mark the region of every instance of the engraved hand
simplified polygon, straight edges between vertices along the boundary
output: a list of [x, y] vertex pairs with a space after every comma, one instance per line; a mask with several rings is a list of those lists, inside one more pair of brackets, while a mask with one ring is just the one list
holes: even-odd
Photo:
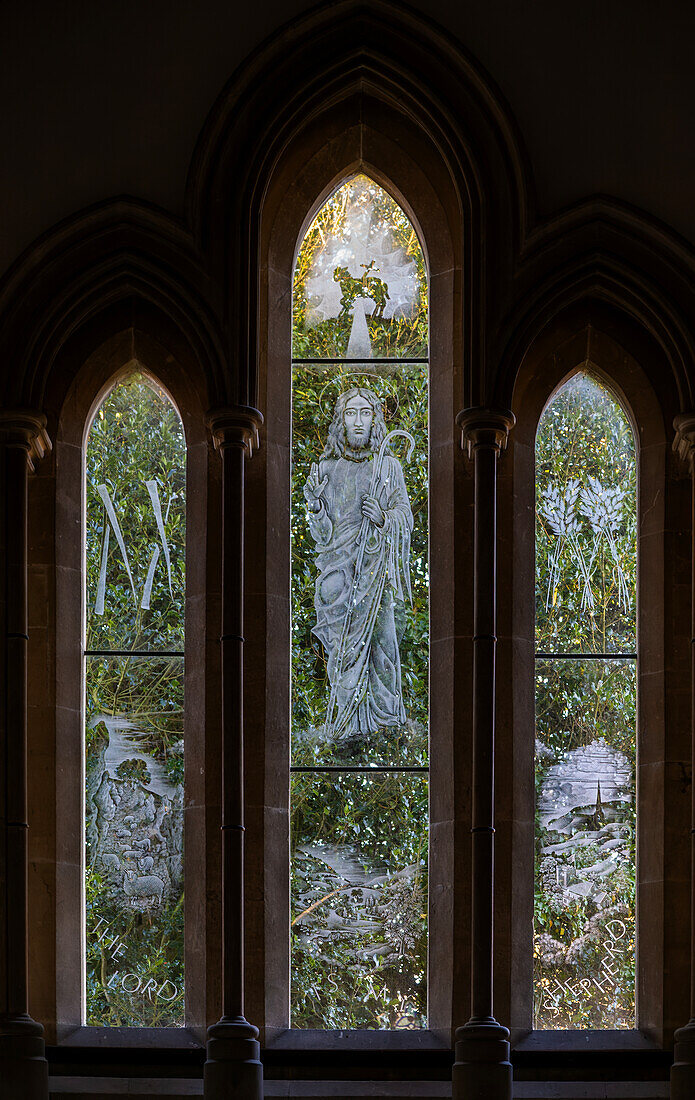
[[383, 528], [386, 518], [383, 510], [375, 497], [367, 495], [364, 499], [362, 505], [362, 514], [373, 522], [378, 527]]
[[326, 477], [319, 482], [319, 471], [317, 463], [312, 463], [309, 475], [303, 489], [305, 499], [309, 508], [313, 512], [317, 512], [323, 507], [325, 507], [325, 502], [321, 499], [329, 480]]

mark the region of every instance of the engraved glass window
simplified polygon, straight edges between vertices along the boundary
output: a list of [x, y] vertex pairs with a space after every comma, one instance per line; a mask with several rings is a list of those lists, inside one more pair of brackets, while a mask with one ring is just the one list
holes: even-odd
[[183, 955], [183, 670], [185, 570], [185, 440], [180, 416], [165, 393], [144, 374], [133, 374], [113, 388], [97, 410], [87, 439], [86, 460], [85, 823], [86, 1025], [105, 1026], [182, 1026], [184, 1022]]
[[635, 1027], [636, 531], [636, 459], [633, 432], [623, 409], [603, 383], [585, 372], [573, 376], [550, 401], [539, 424], [536, 443], [536, 818], [534, 949], [534, 1027], [544, 1029], [630, 1029]]
[[427, 275], [423, 253], [412, 223], [388, 193], [362, 174], [343, 184], [322, 207], [305, 234], [296, 263], [293, 298], [291, 792], [292, 905], [291, 1026], [306, 1028], [418, 1028], [426, 1026], [429, 652]]

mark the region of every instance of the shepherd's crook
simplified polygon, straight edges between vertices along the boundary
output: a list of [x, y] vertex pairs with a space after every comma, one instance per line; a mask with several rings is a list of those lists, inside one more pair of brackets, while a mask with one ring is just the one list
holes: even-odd
[[[356, 595], [368, 540], [371, 521], [363, 516], [358, 537], [358, 550], [347, 607], [338, 644], [335, 668], [326, 714], [325, 733], [327, 737], [333, 732], [334, 712], [336, 707], [338, 686], [342, 672], [344, 655], [356, 601]], [[375, 498], [381, 477], [383, 464], [387, 449], [396, 438], [403, 437], [409, 442], [405, 458], [409, 462], [416, 442], [410, 433], [401, 429], [395, 429], [387, 434], [382, 442], [375, 460], [370, 484], [369, 495]]]

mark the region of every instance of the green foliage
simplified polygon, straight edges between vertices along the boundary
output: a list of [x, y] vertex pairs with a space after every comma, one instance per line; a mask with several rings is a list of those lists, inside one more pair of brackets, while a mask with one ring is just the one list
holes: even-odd
[[[293, 404], [293, 460], [291, 518], [292, 556], [292, 724], [295, 741], [324, 722], [328, 693], [326, 654], [311, 632], [316, 620], [314, 607], [315, 569], [315, 545], [309, 531], [303, 488], [311, 466], [321, 456], [337, 396], [342, 390], [359, 385], [367, 386], [380, 397], [388, 431], [397, 427], [411, 432], [417, 444], [409, 462], [403, 462], [404, 476], [414, 518], [414, 527], [411, 538], [410, 563], [413, 603], [400, 611], [402, 636], [400, 647], [404, 698], [409, 719], [428, 728], [428, 671], [429, 625], [427, 372], [425, 364], [402, 365], [388, 370], [381, 366], [359, 371], [339, 364], [313, 364], [294, 367]], [[403, 762], [422, 763], [421, 756]]]
[[[383, 189], [363, 176], [358, 176], [342, 186], [328, 199], [311, 224], [302, 243], [295, 268], [293, 292], [293, 354], [295, 358], [323, 357], [327, 359], [345, 357], [351, 329], [351, 308], [357, 297], [371, 297], [376, 304], [372, 315], [366, 318], [375, 357], [427, 356], [428, 342], [428, 306], [427, 273], [423, 252], [413, 226], [401, 208]], [[410, 315], [385, 318], [383, 312], [388, 297], [387, 282], [377, 274], [379, 270], [373, 261], [367, 265], [361, 279], [352, 276], [337, 263], [332, 277], [341, 284], [342, 308], [338, 316], [325, 318], [317, 323], [310, 322], [312, 302], [307, 296], [306, 285], [312, 266], [324, 250], [328, 241], [344, 229], [348, 203], [354, 200], [357, 190], [366, 186], [364, 195], [373, 205], [372, 232], [377, 234], [384, 225], [391, 230], [393, 243], [416, 265], [419, 288], [418, 299]]]
[[[428, 739], [429, 591], [427, 509], [427, 373], [423, 364], [358, 374], [337, 364], [295, 366], [293, 399], [292, 566], [292, 748], [294, 765], [347, 764], [426, 764]], [[414, 518], [410, 560], [413, 604], [400, 612], [402, 683], [408, 721], [402, 729], [381, 731], [371, 742], [342, 740], [337, 744], [321, 738], [329, 690], [325, 653], [311, 632], [314, 623], [315, 547], [308, 530], [302, 487], [312, 464], [321, 454], [336, 398], [342, 389], [367, 384], [381, 398], [388, 430], [403, 427], [415, 437], [416, 449], [403, 469]], [[329, 822], [332, 827], [332, 844], [375, 858], [391, 852], [392, 873], [379, 889], [382, 912], [364, 915], [361, 891], [348, 889], [340, 876], [317, 867], [316, 860], [293, 858], [293, 896], [295, 907], [317, 892], [324, 901], [313, 900], [311, 929], [293, 933], [292, 1001], [294, 1026], [331, 1028], [426, 1027], [426, 913], [427, 787], [417, 787], [416, 808], [404, 785], [390, 782], [388, 803], [373, 801], [384, 788], [372, 780], [326, 789], [321, 779], [308, 774], [301, 789], [295, 784], [292, 805], [293, 844], [321, 842]], [[385, 927], [392, 909], [413, 914], [407, 948], [394, 952], [384, 948]], [[329, 914], [346, 925], [323, 939]], [[364, 938], [354, 933], [364, 919], [379, 926]], [[415, 862], [419, 870], [405, 881], [398, 871]], [[402, 841], [394, 845], [394, 828], [402, 830]]]
[[292, 935], [293, 942], [292, 995], [294, 1026], [316, 1028], [426, 1027], [427, 901], [427, 784], [425, 776], [407, 774], [347, 775], [324, 777], [296, 773], [292, 785], [292, 835], [293, 877]]
[[[101, 820], [94, 800], [104, 775], [104, 757], [110, 738], [104, 719], [118, 719], [124, 736], [119, 763], [111, 766], [113, 790], [143, 798], [154, 790], [153, 805], [162, 806], [162, 790], [181, 788], [183, 780], [183, 659], [157, 656], [157, 651], [183, 648], [185, 581], [185, 442], [180, 418], [164, 392], [141, 374], [134, 373], [115, 386], [97, 411], [89, 433], [86, 452], [86, 649], [150, 651], [153, 657], [86, 657], [85, 714], [87, 813], [86, 929], [87, 933], [87, 1020], [101, 1026], [180, 1026], [183, 1022], [183, 895], [180, 889], [158, 906], [130, 905], [123, 888], [124, 874], [143, 875], [134, 856], [120, 859], [120, 867], [110, 878], [94, 868], [103, 848], [102, 831], [111, 809]], [[155, 509], [145, 481], [155, 482], [171, 566], [170, 578]], [[100, 491], [105, 485], [121, 531], [133, 583]], [[104, 574], [103, 614], [99, 606], [100, 575]], [[149, 574], [153, 577], [148, 608], [146, 592]], [[108, 528], [108, 555], [103, 555]], [[166, 813], [181, 814], [179, 805]]]
[[[86, 544], [87, 649], [182, 649], [185, 590], [185, 441], [179, 415], [164, 393], [142, 375], [136, 373], [114, 387], [97, 412], [89, 432], [86, 471], [87, 511]], [[94, 613], [104, 538], [108, 521], [98, 487], [105, 484], [121, 526], [135, 588], [134, 596], [114, 531], [110, 532], [106, 578], [108, 595], [103, 616]], [[148, 479], [157, 482], [171, 562], [171, 592], [151, 498], [145, 484]], [[143, 591], [154, 548], [160, 549], [149, 610], [141, 606]]]
[[127, 718], [137, 726], [139, 748], [173, 768], [173, 761], [178, 759], [178, 747], [183, 735], [183, 659], [178, 657], [87, 657], [86, 662], [86, 742], [88, 754], [98, 729], [97, 718], [104, 714]]
[[[327, 363], [293, 365], [291, 538], [292, 678], [292, 763], [302, 767], [343, 764], [378, 768], [385, 765], [427, 765], [429, 714], [428, 418], [428, 376], [426, 364]], [[368, 774], [295, 773], [292, 788], [292, 1026], [309, 1028], [409, 1028], [426, 1026], [428, 794], [425, 775], [376, 773]], [[393, 451], [401, 460], [414, 519], [410, 556], [413, 605], [395, 609], [400, 645], [403, 697], [408, 718], [403, 728], [378, 730], [369, 741], [357, 738], [326, 739], [323, 729], [329, 692], [326, 653], [311, 631], [315, 623], [315, 545], [309, 533], [303, 489], [312, 464], [320, 459], [338, 394], [354, 386], [367, 386], [380, 398], [388, 431], [397, 428], [409, 431], [417, 443], [408, 463], [398, 441]], [[301, 247], [295, 272], [293, 310], [293, 345], [295, 357], [338, 357], [346, 352], [354, 303], [358, 297], [371, 298], [377, 305], [367, 321], [375, 358], [427, 355], [427, 283], [424, 258], [411, 223], [391, 198], [370, 181], [367, 195], [373, 203], [372, 227], [377, 232], [390, 225], [394, 243], [416, 263], [420, 295], [411, 316], [384, 318], [389, 286], [373, 261], [363, 265], [365, 275], [357, 279], [337, 263], [333, 274], [342, 291], [340, 315], [309, 324], [305, 284], [313, 264], [329, 236], [342, 228], [352, 183], [340, 188], [316, 216]]]
[[630, 757], [635, 751], [636, 699], [635, 666], [634, 660], [623, 661], [538, 660], [536, 668], [536, 734], [555, 759], [572, 750], [589, 744], [598, 737], [604, 738], [607, 744]]
[[[536, 815], [536, 856], [534, 926], [534, 998], [536, 1028], [633, 1028], [635, 1011], [635, 783], [636, 670], [633, 658], [619, 660], [538, 659], [536, 663], [536, 787], [539, 803], [542, 790], [553, 792], [567, 812], [552, 824]], [[536, 613], [537, 649], [547, 652], [596, 653], [628, 653], [635, 648], [636, 504], [636, 469], [634, 440], [627, 418], [614, 398], [598, 380], [580, 373], [561, 389], [544, 412], [537, 436]], [[630, 776], [624, 792], [607, 804], [598, 779], [587, 777], [585, 806], [572, 801], [570, 781], [559, 782], [558, 776], [571, 776], [582, 749], [596, 747]]]
[[[574, 376], [549, 404], [543, 415], [536, 442], [537, 521], [536, 526], [536, 648], [543, 651], [608, 652], [633, 650], [635, 645], [636, 503], [636, 470], [634, 440], [627, 417], [611, 394], [600, 383], [584, 374]], [[577, 495], [563, 516], [567, 534], [558, 536], [547, 516], [547, 494], [554, 489], [566, 499], [572, 482], [579, 482]], [[599, 496], [599, 520], [609, 531], [599, 538], [583, 507], [582, 496], [592, 488], [591, 478], [597, 479], [603, 491]], [[618, 503], [605, 491], [617, 489], [625, 494]], [[628, 601], [621, 601], [621, 573]], [[558, 568], [554, 574], [549, 566], [557, 554]], [[586, 607], [586, 592], [590, 593], [594, 605]], [[584, 579], [583, 564], [588, 571], [588, 585]]]
[[88, 1022], [106, 1027], [153, 1027], [182, 1026], [184, 1015], [184, 960], [183, 895], [167, 910], [155, 917], [142, 913], [127, 914], [109, 898], [104, 880], [88, 867], [85, 880], [87, 957], [86, 964]]

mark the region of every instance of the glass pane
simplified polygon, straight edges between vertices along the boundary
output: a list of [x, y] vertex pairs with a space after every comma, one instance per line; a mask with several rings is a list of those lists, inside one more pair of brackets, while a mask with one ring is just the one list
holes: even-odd
[[[427, 287], [424, 260], [416, 235], [404, 212], [373, 181], [359, 175], [339, 189], [318, 213], [302, 244], [295, 269], [293, 314], [292, 581], [291, 751], [293, 767], [317, 769], [309, 774], [295, 771], [292, 787], [293, 857], [292, 1024], [297, 1027], [352, 1029], [426, 1026], [427, 782], [425, 774], [378, 773], [379, 766], [426, 767], [428, 757], [429, 671], [428, 462], [428, 371], [425, 363], [393, 361], [427, 354]], [[368, 774], [322, 772], [336, 765], [374, 769]]]
[[354, 1029], [420, 1028], [426, 1026], [427, 899], [428, 804], [426, 776], [411, 773], [318, 775], [294, 774], [292, 785], [292, 1027]]
[[629, 1028], [635, 1027], [635, 776], [636, 666], [634, 660], [567, 660], [537, 661], [536, 692], [536, 861], [534, 963], [534, 1027], [546, 1029]]
[[582, 373], [569, 380], [547, 406], [540, 423], [536, 443], [536, 633], [537, 649], [547, 652], [603, 652], [635, 650], [636, 500], [636, 469], [634, 439], [629, 422], [618, 402], [600, 382]]
[[86, 1024], [98, 1026], [184, 1026], [183, 950], [183, 659], [139, 658], [86, 658], [86, 792], [85, 801], [86, 869], [85, 875], [87, 955]]
[[180, 416], [164, 392], [140, 373], [115, 386], [97, 412], [89, 434], [86, 458], [87, 507], [86, 538], [87, 593], [87, 649], [183, 649], [185, 582], [185, 441]]
[[[292, 764], [426, 764], [429, 702], [429, 635], [427, 365], [409, 364], [360, 370], [334, 363], [294, 365], [293, 384], [292, 552]], [[357, 416], [369, 420], [366, 441], [348, 442], [355, 429], [347, 423]], [[376, 519], [365, 517], [363, 501], [373, 497]]]
[[293, 302], [293, 357], [312, 357], [364, 359], [387, 357], [427, 357], [427, 278], [423, 253], [414, 228], [398, 204], [382, 188], [362, 174], [342, 185], [321, 209], [307, 231], [295, 267]]

